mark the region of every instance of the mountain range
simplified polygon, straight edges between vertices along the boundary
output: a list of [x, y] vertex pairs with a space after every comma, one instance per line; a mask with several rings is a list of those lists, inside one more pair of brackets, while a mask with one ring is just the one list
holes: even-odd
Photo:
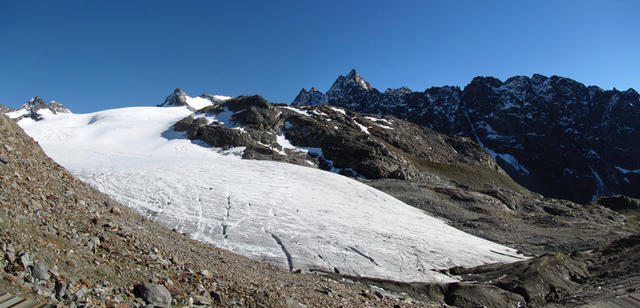
[[[258, 260], [273, 263], [290, 272], [311, 272], [360, 282], [376, 291], [374, 298], [403, 300], [408, 294], [423, 303], [456, 305], [462, 307], [567, 304], [608, 297], [638, 285], [636, 254], [640, 243], [634, 235], [639, 201], [625, 197], [602, 198], [586, 206], [563, 200], [543, 197], [518, 185], [493, 158], [499, 157], [469, 137], [449, 135], [388, 115], [365, 114], [322, 103], [310, 107], [270, 103], [259, 96], [224, 97], [204, 94], [193, 98], [178, 88], [157, 107], [130, 107], [83, 114], [56, 112], [35, 98], [13, 113], [19, 125], [39, 142], [45, 151], [73, 175], [153, 221], [196, 239]], [[0, 153], [0, 167], [12, 197], [15, 189], [32, 182], [57, 185], [55, 181], [41, 180], [35, 171], [24, 178], [7, 168], [30, 154], [14, 155], [12, 144], [21, 133], [5, 120], [12, 134], [1, 138], [9, 142]], [[73, 216], [85, 222], [80, 230], [89, 236], [113, 225], [107, 221], [118, 211], [102, 210], [100, 202], [87, 207], [89, 217]], [[27, 281], [35, 265], [20, 267], [25, 255], [5, 269], [16, 279]], [[343, 77], [342, 84], [375, 90], [365, 81]], [[57, 294], [52, 283], [41, 292], [56, 292], [54, 300], [77, 297]], [[221, 302], [216, 291], [198, 299]], [[165, 269], [180, 269], [159, 257]], [[138, 285], [125, 294], [141, 296]], [[138, 233], [156, 229], [147, 223]], [[129, 219], [144, 222], [140, 217], [128, 214]], [[12, 251], [3, 246], [11, 263]], [[87, 244], [107, 239], [101, 235]], [[100, 245], [101, 253], [111, 246]], [[195, 295], [179, 301], [196, 300]], [[80, 208], [88, 204], [75, 200]], [[616, 267], [615, 277], [607, 274]], [[333, 93], [346, 93], [338, 87]], [[160, 282], [172, 291], [171, 284]]]
[[463, 88], [448, 86], [429, 88], [422, 92], [415, 92], [405, 87], [380, 91], [374, 88], [353, 69], [348, 75], [339, 77], [325, 94], [314, 88], [309, 91], [303, 88], [291, 104], [292, 106], [326, 104], [343, 107], [362, 113], [392, 115], [404, 120], [429, 127], [441, 133], [468, 137], [480, 144], [512, 178], [529, 189], [549, 197], [566, 199], [581, 203], [588, 203], [603, 195], [624, 194], [640, 198], [640, 138], [637, 138], [640, 127], [640, 95], [634, 90], [604, 90], [596, 86], [587, 86], [567, 78], [556, 76], [548, 77], [536, 74], [531, 77], [515, 76], [504, 81], [491, 77], [476, 77]]

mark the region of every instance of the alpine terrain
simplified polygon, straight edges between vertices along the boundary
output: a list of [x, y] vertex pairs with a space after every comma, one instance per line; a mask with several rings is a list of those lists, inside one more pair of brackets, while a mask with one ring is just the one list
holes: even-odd
[[[326, 104], [316, 89], [306, 93], [310, 106], [274, 104], [259, 96], [188, 95], [178, 88], [156, 107], [132, 107], [82, 114], [52, 110], [44, 103], [38, 108], [3, 109], [56, 161], [50, 161], [16, 125], [1, 117], [3, 127], [1, 160], [5, 216], [0, 222], [14, 221], [25, 234], [49, 234], [24, 241], [14, 232], [2, 233], [8, 287], [21, 294], [19, 284], [54, 302], [167, 306], [171, 304], [263, 306], [373, 306], [452, 305], [462, 307], [535, 307], [592, 303], [633, 292], [639, 286], [638, 200], [627, 197], [605, 197], [586, 205], [559, 199], [546, 198], [519, 185], [478, 139], [446, 134], [388, 115], [366, 114]], [[364, 80], [347, 76], [339, 80], [344, 84], [374, 91]], [[68, 257], [62, 264], [58, 256], [61, 251]], [[90, 268], [103, 265], [102, 273]], [[94, 188], [89, 188], [66, 171]]]
[[315, 105], [325, 103], [365, 113], [391, 115], [448, 134], [468, 137], [480, 144], [513, 179], [529, 189], [546, 196], [571, 200], [580, 203], [588, 203], [600, 196], [618, 194], [640, 197], [640, 140], [637, 136], [640, 129], [640, 95], [634, 90], [604, 90], [596, 86], [586, 86], [573, 80], [557, 76], [548, 77], [536, 74], [531, 77], [519, 76], [510, 78], [504, 82], [492, 77], [477, 77], [462, 89], [450, 86], [434, 87], [416, 93], [407, 88], [391, 89], [380, 92], [363, 79], [356, 71], [352, 70], [347, 76], [340, 76], [325, 94], [313, 89], [309, 91], [302, 89], [291, 105]]

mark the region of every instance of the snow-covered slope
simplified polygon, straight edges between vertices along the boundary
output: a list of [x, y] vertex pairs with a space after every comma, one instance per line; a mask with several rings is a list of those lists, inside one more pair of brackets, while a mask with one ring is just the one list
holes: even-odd
[[475, 237], [453, 228], [415, 208], [409, 206], [388, 195], [346, 177], [316, 169], [269, 161], [242, 160], [230, 153], [196, 144], [170, 129], [171, 125], [192, 112], [185, 107], [137, 107], [110, 110], [89, 114], [59, 114], [37, 122], [27, 118], [19, 122], [26, 132], [38, 141], [45, 152], [75, 175], [116, 199], [164, 225], [188, 233], [193, 237], [253, 258], [280, 264], [291, 269], [319, 270], [405, 281], [451, 281], [455, 279], [432, 270], [456, 266], [473, 266], [486, 263], [515, 261], [520, 259], [515, 250]]

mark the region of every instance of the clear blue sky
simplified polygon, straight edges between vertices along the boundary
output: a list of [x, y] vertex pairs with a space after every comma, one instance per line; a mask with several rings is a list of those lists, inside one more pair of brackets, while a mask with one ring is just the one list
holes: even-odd
[[88, 112], [117, 107], [158, 104], [178, 86], [194, 97], [205, 92], [229, 95], [260, 94], [274, 102], [290, 102], [301, 88], [314, 86], [325, 92], [337, 77], [353, 68], [379, 90], [405, 85], [414, 90], [443, 85], [464, 85], [477, 75], [494, 76], [503, 80], [514, 75], [561, 75], [608, 89], [640, 88], [640, 1], [332, 1], [292, 0], [288, 1], [40, 1], [0, 0], [0, 104], [17, 107], [36, 94], [48, 101], [54, 99], [66, 104], [75, 112]]

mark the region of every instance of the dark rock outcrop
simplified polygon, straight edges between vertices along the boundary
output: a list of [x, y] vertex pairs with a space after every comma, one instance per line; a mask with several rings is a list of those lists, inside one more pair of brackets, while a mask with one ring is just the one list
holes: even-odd
[[174, 130], [187, 131], [189, 138], [201, 140], [215, 147], [246, 147], [243, 157], [286, 161], [308, 166], [312, 164], [325, 169], [370, 178], [394, 178], [407, 179], [419, 173], [426, 163], [454, 164], [461, 163], [479, 166], [504, 174], [487, 153], [467, 138], [446, 136], [426, 128], [391, 117], [371, 117], [334, 107], [322, 106], [298, 108], [274, 105], [257, 96], [245, 96], [230, 100], [222, 104], [205, 108], [175, 124]]
[[631, 210], [640, 211], [640, 199], [631, 198], [627, 196], [617, 195], [619, 196], [613, 196], [601, 197], [597, 199], [594, 203], [598, 204], [615, 211], [620, 212]]
[[465, 136], [474, 139], [487, 150], [495, 159], [517, 182], [534, 191], [550, 197], [567, 199], [581, 203], [587, 203], [602, 195], [623, 194], [640, 198], [640, 139], [636, 138], [640, 121], [640, 95], [632, 89], [626, 91], [604, 90], [594, 86], [588, 87], [570, 79], [556, 76], [548, 77], [536, 74], [531, 77], [519, 76], [510, 78], [504, 82], [492, 77], [476, 77], [462, 90], [457, 87], [433, 87], [421, 92], [412, 92], [407, 89], [388, 90], [383, 93], [372, 87], [352, 70], [347, 76], [340, 76], [326, 94], [328, 104], [345, 107], [359, 112], [392, 115], [404, 120], [429, 127], [441, 133]]
[[[640, 236], [636, 234], [610, 243], [592, 251], [578, 251], [570, 255], [559, 253], [547, 254], [528, 260], [504, 265], [492, 264], [469, 269], [461, 268], [451, 268], [448, 272], [463, 277], [464, 281], [470, 282], [479, 289], [477, 295], [471, 297], [472, 300], [478, 300], [495, 293], [482, 288], [486, 286], [493, 286], [508, 292], [521, 296], [526, 302], [526, 307], [541, 307], [550, 304], [573, 306], [584, 303], [584, 299], [589, 297], [591, 301], [597, 298], [605, 298], [623, 294], [640, 286]], [[470, 307], [466, 302], [463, 306]]]

